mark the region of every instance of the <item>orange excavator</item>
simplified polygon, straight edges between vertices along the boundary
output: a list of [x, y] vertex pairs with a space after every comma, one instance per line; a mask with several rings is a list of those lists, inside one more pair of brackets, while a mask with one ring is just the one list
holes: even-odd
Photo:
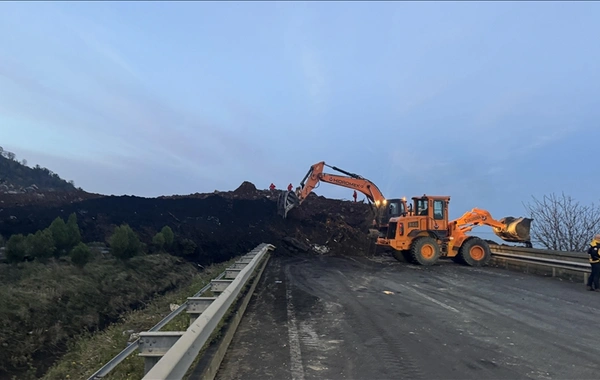
[[[336, 167], [328, 165], [322, 161], [311, 166], [308, 172], [301, 182], [299, 187], [295, 191], [286, 191], [282, 192], [278, 200], [278, 214], [286, 219], [288, 212], [302, 203], [314, 189], [318, 187], [319, 183], [323, 182], [354, 189], [364, 194], [372, 207], [374, 214], [374, 220], [378, 230], [383, 232], [387, 231], [387, 225], [390, 218], [401, 216], [406, 214], [406, 199], [386, 199], [377, 186], [369, 180], [357, 174], [351, 173]], [[325, 166], [345, 175], [324, 173]]]
[[533, 219], [508, 217], [496, 221], [487, 210], [475, 208], [454, 220], [448, 222], [448, 205], [450, 200], [450, 196], [432, 196], [424, 195], [420, 197], [413, 197], [413, 204], [409, 205], [407, 214], [390, 218], [385, 235], [378, 237], [376, 244], [384, 249], [391, 249], [394, 257], [400, 261], [406, 261], [422, 265], [432, 265], [437, 262], [440, 257], [450, 257], [456, 262], [461, 262], [470, 266], [485, 266], [492, 257], [488, 243], [481, 238], [466, 235], [476, 226], [485, 225], [492, 227], [494, 233], [503, 240], [513, 242], [524, 243], [530, 248], [530, 227]]

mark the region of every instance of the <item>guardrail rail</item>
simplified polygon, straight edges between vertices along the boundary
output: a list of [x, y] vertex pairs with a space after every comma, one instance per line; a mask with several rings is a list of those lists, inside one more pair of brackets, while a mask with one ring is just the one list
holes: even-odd
[[524, 270], [528, 273], [540, 274], [555, 277], [574, 279], [582, 278], [585, 284], [591, 270], [589, 263], [587, 254], [583, 252], [570, 252], [538, 249], [490, 244], [490, 249], [492, 253], [493, 262], [496, 266], [508, 269]]
[[[251, 251], [243, 256], [213, 280], [153, 327], [145, 332], [141, 332], [138, 339], [131, 343], [122, 351], [87, 379], [92, 380], [101, 379], [110, 373], [114, 368], [131, 354], [139, 349], [139, 356], [144, 357], [145, 379], [181, 379], [185, 374], [220, 323], [228, 310], [240, 294], [261, 264], [263, 270], [269, 257], [269, 252], [275, 249], [274, 245], [262, 243]], [[159, 331], [184, 310], [190, 315], [190, 327], [185, 331]], [[211, 291], [217, 297], [202, 297], [203, 293]]]

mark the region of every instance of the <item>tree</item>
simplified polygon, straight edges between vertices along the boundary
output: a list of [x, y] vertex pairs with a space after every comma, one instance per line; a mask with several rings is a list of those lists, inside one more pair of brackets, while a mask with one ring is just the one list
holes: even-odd
[[580, 252], [585, 251], [591, 239], [600, 227], [600, 207], [593, 204], [589, 205], [583, 205], [563, 193], [559, 196], [553, 194], [545, 195], [541, 201], [533, 197], [533, 203], [523, 204], [533, 220], [531, 229], [532, 241], [550, 250]]
[[152, 243], [156, 250], [159, 251], [163, 249], [165, 245], [165, 236], [160, 232], [159, 232], [155, 234], [152, 240]]
[[24, 260], [27, 253], [26, 237], [21, 234], [11, 235], [6, 244], [6, 256], [8, 261], [12, 263], [20, 262]]
[[66, 224], [66, 227], [68, 235], [69, 249], [76, 246], [77, 244], [81, 242], [81, 235], [80, 230], [77, 223], [77, 217], [75, 213], [71, 213]]
[[31, 234], [27, 236], [27, 244], [30, 250], [30, 254], [37, 259], [45, 259], [53, 256], [56, 250], [54, 240], [51, 231], [48, 229], [42, 230], [44, 231], [38, 230], [35, 234]]
[[165, 242], [165, 246], [168, 248], [172, 247], [174, 240], [174, 234], [172, 230], [169, 226], [164, 226], [161, 231], [162, 235], [164, 236]]
[[70, 253], [71, 260], [77, 267], [83, 268], [89, 261], [91, 257], [91, 251], [89, 247], [84, 243], [80, 242], [72, 249]]
[[26, 159], [23, 159], [21, 162], [21, 163], [23, 166], [27, 166], [27, 162], [28, 163]]
[[176, 251], [179, 256], [183, 256], [184, 257], [193, 255], [196, 251], [198, 247], [197, 246], [197, 245], [194, 241], [190, 239], [185, 238], [181, 240], [180, 240], [177, 247]]
[[10, 160], [14, 160], [16, 157], [15, 153], [11, 152], [7, 152], [6, 155], [6, 157]]
[[71, 247], [70, 243], [71, 243], [70, 237], [69, 230], [63, 219], [58, 216], [51, 224], [48, 229], [50, 230], [55, 243], [56, 248], [59, 255], [66, 253]]
[[132, 230], [130, 226], [126, 224], [116, 227], [116, 228], [113, 234], [109, 239], [109, 243], [112, 254], [116, 257], [125, 260], [130, 258], [139, 254], [141, 250], [141, 243], [136, 233]]

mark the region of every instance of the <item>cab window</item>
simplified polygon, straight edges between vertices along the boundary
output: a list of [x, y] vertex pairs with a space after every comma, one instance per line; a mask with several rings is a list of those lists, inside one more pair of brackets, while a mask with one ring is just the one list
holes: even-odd
[[444, 218], [444, 201], [440, 200], [435, 200], [433, 203], [434, 219], [437, 220], [443, 220]]
[[416, 215], [423, 216], [424, 214], [424, 216], [428, 215], [428, 203], [427, 199], [418, 199], [416, 203]]

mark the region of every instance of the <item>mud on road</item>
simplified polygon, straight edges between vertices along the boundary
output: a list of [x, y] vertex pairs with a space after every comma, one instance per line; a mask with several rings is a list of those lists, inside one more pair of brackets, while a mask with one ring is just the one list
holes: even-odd
[[600, 343], [597, 338], [600, 297], [598, 293], [586, 292], [583, 285], [567, 283], [553, 279], [511, 272], [496, 268], [473, 268], [447, 262], [431, 267], [419, 267], [384, 258], [379, 259], [312, 256], [284, 256], [275, 252], [264, 274], [217, 375], [218, 380], [245, 379], [581, 379], [598, 379], [600, 368]]

